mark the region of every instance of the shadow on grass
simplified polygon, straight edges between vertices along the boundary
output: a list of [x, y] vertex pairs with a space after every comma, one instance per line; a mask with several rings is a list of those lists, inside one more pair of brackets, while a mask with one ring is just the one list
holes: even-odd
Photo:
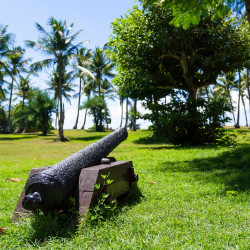
[[86, 137], [87, 136], [83, 137], [69, 137], [67, 138], [71, 141], [92, 141], [100, 139], [104, 137], [106, 135], [98, 135], [94, 136], [90, 136]]
[[30, 136], [15, 137], [0, 137], [0, 141], [12, 141], [26, 139], [31, 139], [36, 137], [39, 135], [32, 135]]
[[77, 229], [77, 225], [78, 219], [76, 215], [72, 214], [62, 213], [63, 214], [59, 214], [37, 215], [31, 215], [33, 216], [31, 220], [31, 225], [33, 229], [33, 233], [29, 239], [30, 243], [38, 245], [43, 243], [49, 239], [53, 237], [62, 238], [70, 238], [73, 236]]
[[[52, 214], [44, 215], [34, 214], [32, 215], [31, 224], [33, 229], [31, 237], [28, 238], [29, 243], [35, 246], [40, 246], [50, 239], [55, 237], [59, 239], [68, 239], [73, 238], [78, 229], [79, 223], [77, 213], [62, 213], [60, 214]], [[128, 210], [133, 206], [134, 206], [142, 201], [143, 196], [140, 191], [136, 183], [134, 183], [133, 186], [128, 193], [118, 198], [117, 203], [117, 208], [110, 216], [105, 219], [107, 220], [111, 220], [116, 218], [119, 214]], [[89, 220], [87, 223], [91, 226], [96, 227], [94, 226], [99, 226], [103, 222], [93, 223]]]
[[250, 144], [246, 145], [242, 145], [235, 148], [232, 148], [228, 151], [223, 153], [216, 157], [196, 159], [189, 161], [168, 162], [164, 162], [160, 170], [166, 172], [181, 172], [183, 173], [192, 172], [197, 180], [201, 181], [201, 183], [209, 183], [213, 182], [223, 184], [226, 189], [222, 191], [234, 190], [239, 192], [250, 191]]
[[169, 143], [166, 138], [162, 137], [143, 137], [145, 138], [141, 138], [137, 140], [133, 141], [133, 143], [138, 144], [167, 144]]

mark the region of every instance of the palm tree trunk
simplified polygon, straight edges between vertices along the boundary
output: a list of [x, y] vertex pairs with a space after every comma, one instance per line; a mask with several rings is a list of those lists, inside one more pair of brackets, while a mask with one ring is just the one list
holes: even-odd
[[120, 127], [122, 127], [123, 117], [123, 99], [121, 96], [120, 106], [121, 104], [121, 120]]
[[[22, 121], [22, 119], [20, 119], [18, 125], [18, 126], [14, 132], [14, 134], [16, 134], [20, 133]], [[22, 105], [22, 109], [24, 109], [25, 103], [25, 99], [23, 96]]]
[[128, 121], [128, 96], [126, 99], [126, 116], [124, 129], [125, 127], [127, 130]]
[[137, 98], [135, 98], [134, 101], [134, 114], [135, 112], [133, 119], [132, 131], [136, 131], [136, 121], [137, 107]]
[[249, 78], [249, 72], [247, 68], [246, 75], [246, 83], [248, 94], [249, 108], [249, 120], [248, 129], [250, 129], [250, 93]]
[[235, 127], [236, 128], [240, 128], [239, 122], [240, 118], [240, 104], [241, 90], [241, 82], [240, 69], [239, 71], [239, 83], [238, 87], [239, 91], [238, 100], [238, 106], [237, 121]]
[[228, 94], [231, 106], [232, 110], [233, 119], [234, 123], [234, 126], [236, 124], [234, 112], [234, 107], [233, 106], [232, 99], [229, 88], [228, 90]]
[[59, 130], [59, 140], [62, 141], [67, 141], [67, 138], [64, 137], [64, 133], [63, 129], [64, 119], [63, 107], [62, 100], [62, 66], [60, 62], [59, 65], [59, 83], [58, 90], [59, 94], [58, 92], [59, 104], [60, 109], [59, 112], [59, 124], [58, 122]]
[[9, 102], [9, 104], [8, 117], [7, 122], [6, 133], [9, 133], [10, 125], [11, 111], [12, 96], [13, 88], [14, 81], [14, 77], [12, 76], [11, 88]]
[[22, 121], [22, 119], [20, 119], [18, 125], [18, 126], [14, 132], [14, 134], [16, 134], [20, 133]]
[[81, 80], [82, 80], [80, 76], [79, 92], [78, 105], [77, 116], [75, 124], [73, 128], [73, 129], [77, 129], [78, 122], [79, 116], [79, 111], [81, 96]]
[[59, 102], [59, 98], [55, 101], [57, 102], [56, 107], [56, 114], [55, 125], [56, 130], [57, 128], [58, 120], [58, 116]]
[[25, 119], [25, 124], [23, 132], [22, 131], [23, 134], [27, 132], [28, 119], [28, 115]]
[[241, 93], [241, 97], [243, 105], [244, 111], [246, 122], [246, 126], [248, 126], [248, 122], [246, 110], [245, 105], [244, 97], [243, 93]]
[[[85, 112], [83, 125], [82, 125], [81, 129], [84, 130], [86, 122], [87, 113], [88, 109], [86, 109]], [[88, 94], [87, 100], [89, 100], [89, 96]]]

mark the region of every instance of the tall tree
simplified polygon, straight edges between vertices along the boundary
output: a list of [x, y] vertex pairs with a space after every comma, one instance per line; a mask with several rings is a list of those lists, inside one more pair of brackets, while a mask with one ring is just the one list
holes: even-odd
[[[84, 91], [83, 90], [82, 83], [86, 81], [86, 77], [88, 76], [94, 79], [94, 77], [92, 74], [86, 67], [88, 67], [90, 62], [90, 59], [92, 55], [91, 51], [86, 49], [87, 48], [82, 48], [79, 50], [77, 50], [77, 54], [75, 66], [78, 72], [77, 71], [77, 76], [79, 79], [79, 90], [78, 94], [75, 95], [75, 97], [78, 97], [78, 101], [77, 114], [75, 125], [74, 124], [73, 129], [77, 129], [78, 122], [79, 116], [80, 107], [81, 97]], [[85, 116], [85, 122], [86, 120], [86, 114]]]
[[218, 1], [211, 0], [203, 1], [202, 3], [198, 0], [191, 0], [193, 1], [187, 0], [139, 0], [143, 3], [144, 7], [149, 7], [156, 3], [165, 6], [169, 8], [173, 11], [173, 18], [171, 21], [171, 23], [177, 26], [182, 26], [187, 29], [191, 24], [196, 25], [200, 22], [202, 16], [211, 16], [211, 19], [216, 19], [214, 18], [222, 17], [227, 14], [230, 10], [235, 11], [239, 14], [245, 6], [249, 24], [250, 24], [250, 0], [216, 0]]
[[77, 49], [81, 47], [82, 43], [74, 44], [74, 42], [81, 30], [71, 35], [71, 31], [73, 27], [73, 22], [69, 27], [66, 25], [66, 21], [62, 22], [55, 19], [52, 16], [49, 20], [48, 24], [50, 28], [50, 31], [46, 31], [40, 24], [36, 23], [36, 27], [42, 36], [39, 38], [38, 42], [30, 41], [26, 41], [26, 46], [37, 49], [42, 51], [51, 57], [47, 59], [43, 60], [32, 65], [35, 70], [41, 70], [45, 67], [49, 67], [55, 64], [58, 70], [59, 79], [58, 80], [58, 88], [59, 110], [59, 138], [61, 142], [67, 140], [64, 136], [63, 126], [64, 124], [64, 118], [63, 107], [62, 94], [63, 74], [66, 70], [68, 64], [72, 57], [76, 55]]
[[31, 86], [31, 82], [30, 78], [31, 74], [35, 74], [32, 72], [31, 72], [26, 76], [24, 77], [20, 75], [19, 77], [19, 81], [15, 87], [16, 93], [15, 91], [15, 95], [21, 98], [21, 106], [20, 104], [22, 114], [19, 120], [18, 125], [15, 131], [15, 133], [19, 133], [21, 128], [21, 123], [22, 125], [23, 120], [25, 120], [25, 124], [24, 128], [23, 133], [26, 133], [27, 129], [28, 117], [28, 112], [25, 112], [26, 101], [29, 101], [33, 95], [33, 89]]
[[127, 81], [119, 81], [121, 85], [126, 85], [129, 92], [133, 91], [141, 96], [139, 98], [144, 98], [146, 92], [151, 92], [150, 88], [156, 86], [163, 89], [179, 89], [187, 91], [191, 99], [196, 99], [197, 89], [203, 87], [215, 84], [218, 76], [224, 72], [232, 71], [244, 65], [248, 56], [248, 44], [247, 33], [240, 32], [235, 19], [230, 19], [226, 18], [212, 21], [208, 18], [203, 18], [198, 25], [185, 30], [181, 28], [177, 28], [169, 24], [173, 17], [169, 9], [154, 5], [148, 10], [142, 10], [135, 6], [124, 18], [117, 19], [113, 23], [113, 33], [109, 44], [112, 49], [108, 51], [111, 57], [118, 65], [117, 69], [119, 77]]
[[216, 92], [219, 92], [224, 95], [228, 97], [231, 105], [232, 114], [234, 123], [235, 126], [236, 122], [234, 112], [234, 107], [231, 94], [231, 90], [236, 86], [235, 73], [236, 72], [229, 72], [225, 74], [224, 75], [223, 77], [219, 77], [217, 82], [214, 88], [215, 93]]
[[[88, 82], [88, 86], [91, 86], [92, 93], [93, 93], [97, 94], [99, 98], [103, 99], [103, 100], [105, 104], [105, 98], [109, 93], [113, 91], [113, 88], [111, 82], [110, 84], [110, 79], [114, 77], [113, 68], [114, 70], [114, 63], [106, 56], [105, 49], [98, 48], [97, 47], [93, 53], [91, 61], [88, 67], [88, 68], [91, 72], [93, 74], [94, 78], [93, 80]], [[97, 127], [97, 131], [102, 129], [102, 125], [104, 121], [104, 117], [105, 111], [104, 109], [103, 112], [99, 112], [100, 116], [100, 123], [101, 125]], [[99, 108], [106, 107], [105, 105], [99, 105]], [[84, 72], [86, 71], [80, 67], [79, 68]], [[90, 106], [86, 105], [84, 106], [87, 108]], [[99, 103], [100, 101], [96, 102]], [[90, 102], [93, 103], [95, 102]]]
[[237, 118], [235, 126], [235, 128], [240, 128], [240, 108], [241, 92], [241, 80], [240, 69], [238, 72], [238, 98], [237, 113]]
[[12, 97], [13, 93], [14, 82], [17, 81], [16, 77], [18, 77], [21, 72], [27, 72], [27, 70], [25, 67], [30, 61], [32, 59], [25, 59], [23, 58], [25, 50], [19, 46], [18, 47], [14, 47], [10, 50], [8, 52], [8, 67], [10, 74], [11, 78], [11, 82], [9, 87], [10, 89], [9, 103], [8, 112], [8, 117], [7, 122], [6, 133], [9, 133], [10, 124], [11, 114]]
[[95, 91], [98, 93], [99, 97], [104, 97], [103, 92], [104, 94], [104, 89], [103, 87], [105, 82], [106, 86], [107, 86], [108, 82], [110, 84], [109, 78], [110, 79], [114, 77], [114, 75], [113, 70], [115, 65], [114, 64], [106, 55], [105, 50], [97, 47], [93, 53], [91, 64], [89, 65], [89, 69], [93, 74], [95, 78], [94, 82], [95, 84]]
[[[72, 83], [76, 76], [73, 71], [68, 72], [64, 71], [62, 73], [62, 79], [61, 92], [62, 98], [64, 98], [67, 102], [71, 103], [70, 99], [71, 97], [70, 92], [74, 92], [74, 88], [72, 88], [76, 85], [72, 84]], [[58, 69], [56, 70], [54, 70], [51, 76], [51, 80], [46, 83], [50, 86], [46, 89], [53, 93], [53, 95], [56, 105], [56, 114], [55, 125], [57, 128], [58, 114], [59, 114], [58, 110], [60, 101], [59, 96], [59, 74]]]
[[[249, 84], [250, 86], [249, 79], [249, 71], [247, 67], [246, 72], [246, 83], [248, 96], [249, 106], [249, 115], [250, 113], [250, 88]], [[250, 129], [250, 114], [249, 117], [249, 122], [248, 129]]]

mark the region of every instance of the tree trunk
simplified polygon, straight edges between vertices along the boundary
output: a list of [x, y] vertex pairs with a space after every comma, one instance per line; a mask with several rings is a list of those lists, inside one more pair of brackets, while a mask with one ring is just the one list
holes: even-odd
[[135, 131], [136, 131], [136, 121], [137, 107], [137, 98], [135, 98], [134, 103], [134, 114], [135, 112], [133, 119], [132, 129], [130, 130]]
[[57, 98], [56, 103], [56, 112], [55, 125], [55, 129], [57, 129], [58, 120], [58, 116], [59, 102], [59, 98]]
[[80, 79], [79, 92], [78, 105], [77, 116], [75, 124], [73, 128], [73, 129], [77, 129], [78, 122], [79, 116], [79, 109], [80, 105], [81, 93], [81, 77]]
[[231, 106], [232, 110], [233, 119], [234, 123], [234, 126], [236, 124], [234, 112], [234, 109], [232, 99], [229, 88], [228, 90], [228, 94]]
[[59, 130], [59, 140], [62, 141], [68, 141], [67, 138], [64, 137], [64, 133], [63, 129], [64, 121], [63, 106], [62, 101], [62, 66], [59, 62], [59, 84], [58, 88], [59, 92], [58, 94], [59, 102], [59, 109], [60, 107], [59, 114], [59, 124], [58, 122]]
[[14, 77], [12, 76], [11, 88], [10, 95], [9, 104], [8, 117], [7, 122], [6, 133], [9, 133], [10, 125], [11, 111], [12, 96], [14, 81]]
[[20, 133], [22, 121], [22, 119], [20, 119], [18, 125], [18, 126], [14, 132], [14, 134], [16, 134]]
[[249, 72], [247, 68], [246, 75], [246, 83], [248, 94], [249, 108], [249, 120], [248, 129], [250, 129], [250, 93], [249, 78]]
[[239, 81], [238, 90], [239, 88], [238, 102], [237, 121], [235, 125], [235, 128], [240, 128], [239, 122], [240, 118], [240, 104], [241, 90], [241, 82], [240, 69], [239, 72]]
[[121, 120], [120, 127], [122, 127], [123, 117], [123, 99], [122, 97], [120, 102], [121, 106]]
[[23, 133], [22, 131], [23, 135], [25, 133], [27, 133], [28, 117], [28, 115], [25, 119], [25, 123]]
[[[81, 129], [84, 130], [86, 122], [87, 113], [88, 109], [86, 109], [85, 112], [84, 121], [82, 126]], [[90, 97], [88, 94], [87, 100], [89, 100], [89, 96]]]
[[248, 122], [246, 110], [245, 105], [244, 97], [243, 93], [241, 93], [241, 97], [244, 110], [245, 117], [246, 121], [246, 126], [248, 126]]
[[126, 128], [127, 130], [128, 120], [128, 96], [126, 99], [126, 116], [124, 128]]

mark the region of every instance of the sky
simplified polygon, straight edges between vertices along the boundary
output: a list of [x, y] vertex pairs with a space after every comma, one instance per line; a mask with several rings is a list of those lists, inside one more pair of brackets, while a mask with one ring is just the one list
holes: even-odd
[[[19, 45], [24, 47], [24, 40], [38, 41], [39, 33], [34, 26], [36, 22], [48, 30], [47, 22], [51, 16], [59, 20], [66, 20], [68, 25], [74, 23], [73, 33], [82, 29], [83, 30], [79, 35], [78, 41], [90, 40], [86, 47], [92, 49], [96, 47], [101, 47], [107, 42], [112, 31], [111, 24], [114, 19], [123, 16], [136, 2], [133, 0], [73, 0], [69, 1], [63, 0], [13, 0], [9, 1], [5, 0], [0, 0], [1, 11], [0, 20], [1, 25], [8, 25], [8, 32], [16, 34], [15, 45]], [[65, 120], [64, 129], [71, 129], [75, 123], [77, 111], [77, 99], [72, 99], [71, 104], [65, 103]], [[110, 110], [111, 118], [111, 123], [110, 127], [114, 129], [120, 126], [121, 113], [121, 109], [118, 98], [114, 101], [108, 101], [108, 106]], [[47, 88], [46, 82], [49, 72], [44, 71], [37, 77], [32, 79], [33, 85], [44, 89]], [[43, 59], [43, 55], [38, 51], [26, 48], [26, 58], [33, 58], [33, 62]], [[138, 123], [143, 128], [147, 128], [150, 123], [147, 121], [139, 120]], [[82, 126], [84, 114], [83, 109], [80, 113], [78, 128]], [[92, 117], [88, 116], [87, 119], [86, 128], [93, 126]], [[138, 104], [138, 110], [142, 113], [146, 112], [143, 108], [140, 102]], [[243, 114], [243, 108], [241, 108], [241, 124], [245, 124]], [[233, 100], [238, 100], [236, 91], [233, 95]]]

